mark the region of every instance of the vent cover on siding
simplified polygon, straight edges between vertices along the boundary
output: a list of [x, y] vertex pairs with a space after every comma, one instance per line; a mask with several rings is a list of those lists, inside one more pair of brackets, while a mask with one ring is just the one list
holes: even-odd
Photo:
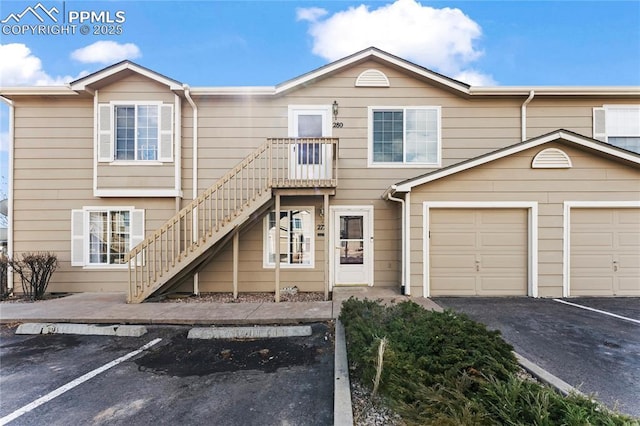
[[550, 148], [540, 151], [534, 158], [532, 164], [532, 168], [571, 168], [572, 166], [571, 160], [565, 152], [559, 149], [555, 148]]
[[362, 72], [357, 78], [355, 84], [356, 87], [389, 87], [390, 85], [389, 81], [386, 75], [382, 72], [376, 69], [369, 69]]

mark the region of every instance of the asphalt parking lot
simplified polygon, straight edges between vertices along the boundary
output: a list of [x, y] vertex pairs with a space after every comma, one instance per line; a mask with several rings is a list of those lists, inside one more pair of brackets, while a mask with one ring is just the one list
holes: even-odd
[[436, 304], [464, 313], [493, 329], [500, 330], [505, 340], [511, 344], [517, 352], [581, 391], [624, 413], [640, 417], [640, 322], [640, 298], [585, 298], [563, 299], [567, 302], [606, 312], [612, 315], [573, 306], [550, 299], [516, 298], [435, 298]]
[[[312, 336], [246, 340], [231, 339], [217, 340], [186, 339], [188, 327], [155, 326], [142, 337], [81, 336], [75, 335], [13, 335], [14, 328], [3, 326], [0, 335], [0, 424], [23, 425], [177, 425], [333, 425], [333, 330], [331, 324], [312, 323]], [[72, 387], [77, 380], [88, 373], [104, 367], [133, 353], [130, 357]], [[38, 400], [52, 395], [51, 399], [38, 406]], [[151, 346], [139, 351], [146, 343]]]

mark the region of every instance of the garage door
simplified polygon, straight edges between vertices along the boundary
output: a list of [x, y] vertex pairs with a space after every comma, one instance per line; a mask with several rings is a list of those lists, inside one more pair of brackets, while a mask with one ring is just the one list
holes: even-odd
[[528, 218], [526, 209], [508, 209], [430, 209], [430, 295], [435, 296], [454, 295], [465, 296], [475, 295], [488, 296], [527, 295], [527, 266], [528, 252], [527, 228]]
[[570, 258], [570, 296], [640, 296], [640, 209], [632, 208], [604, 209], [572, 208], [571, 213]]

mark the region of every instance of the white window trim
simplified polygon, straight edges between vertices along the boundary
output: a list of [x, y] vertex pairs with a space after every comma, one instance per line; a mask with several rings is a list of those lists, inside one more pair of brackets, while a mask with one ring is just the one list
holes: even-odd
[[570, 284], [571, 280], [570, 273], [570, 261], [571, 255], [570, 251], [571, 245], [570, 237], [571, 233], [571, 209], [576, 208], [640, 208], [640, 201], [565, 201], [563, 213], [563, 279], [562, 298], [571, 297]]
[[[441, 167], [442, 161], [442, 108], [439, 106], [431, 106], [419, 105], [417, 106], [406, 105], [402, 106], [369, 106], [367, 122], [368, 130], [368, 168], [423, 168], [427, 167], [437, 168]], [[402, 163], [376, 162], [373, 161], [373, 115], [374, 111], [385, 110], [401, 110], [404, 112], [408, 109], [436, 110], [437, 114], [437, 161], [432, 163], [427, 162], [419, 163], [407, 163], [403, 161]], [[405, 137], [404, 133], [406, 129], [406, 120], [403, 123], [403, 138]], [[403, 150], [405, 149], [403, 142]], [[403, 117], [407, 115], [404, 113]]]
[[[135, 107], [135, 113], [136, 121], [135, 125], [137, 130], [137, 111], [139, 106], [157, 106], [158, 110], [157, 147], [157, 153], [156, 157], [160, 159], [161, 129], [161, 107], [164, 103], [161, 101], [110, 101], [110, 105], [113, 116], [112, 129], [112, 139], [113, 161], [109, 164], [114, 165], [161, 165], [165, 163], [157, 159], [153, 160], [120, 160], [116, 159], [117, 138], [116, 129], [117, 118], [115, 108], [118, 107]], [[137, 131], [136, 131], [135, 140], [134, 154], [137, 155], [138, 143]]]
[[[608, 127], [610, 122], [607, 118], [611, 111], [629, 109], [634, 109], [640, 111], [640, 104], [605, 104], [601, 107], [593, 107], [593, 138], [609, 144], [612, 144], [609, 140], [610, 137], [617, 137], [626, 138], [624, 137], [636, 138], [640, 138], [640, 132], [636, 134], [627, 134], [623, 133], [619, 134], [610, 134]], [[598, 113], [603, 114], [604, 120], [603, 124], [605, 128], [598, 128], [597, 124], [598, 122], [596, 115]]]
[[[132, 212], [137, 209], [133, 206], [85, 206], [81, 209], [84, 213], [83, 222], [84, 236], [84, 240], [83, 244], [84, 248], [83, 255], [84, 259], [82, 269], [93, 270], [117, 270], [128, 269], [128, 263], [118, 264], [94, 264], [89, 262], [89, 244], [90, 240], [89, 225], [89, 217], [91, 212], [102, 212], [125, 211], [129, 211], [130, 215], [130, 221], [132, 220]], [[133, 237], [132, 239], [133, 229], [130, 222], [130, 231], [129, 239], [130, 245], [129, 250], [133, 249]]]
[[[315, 207], [311, 206], [282, 206], [279, 212], [287, 212], [293, 210], [306, 210], [310, 212], [312, 223], [311, 222], [310, 260], [310, 264], [290, 264], [280, 263], [280, 269], [315, 269]], [[270, 263], [268, 257], [268, 237], [269, 225], [268, 221], [270, 213], [276, 212], [274, 210], [270, 210], [265, 216], [263, 220], [263, 268], [268, 269], [275, 269], [276, 263]]]
[[527, 209], [528, 213], [528, 275], [527, 296], [538, 298], [538, 202], [450, 202], [446, 201], [442, 202], [437, 202], [423, 202], [423, 297], [430, 297], [430, 246], [429, 242], [430, 220], [430, 208], [466, 208], [464, 209], [520, 208]]

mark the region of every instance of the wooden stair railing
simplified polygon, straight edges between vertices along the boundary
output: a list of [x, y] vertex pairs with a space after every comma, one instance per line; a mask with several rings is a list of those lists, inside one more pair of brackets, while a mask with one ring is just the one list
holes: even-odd
[[337, 183], [337, 139], [327, 138], [305, 138], [301, 139], [269, 139], [195, 199], [129, 252], [126, 257], [129, 268], [129, 282], [128, 303], [140, 303], [167, 284], [229, 233], [251, 217], [253, 213], [272, 198], [271, 188], [335, 187]]

